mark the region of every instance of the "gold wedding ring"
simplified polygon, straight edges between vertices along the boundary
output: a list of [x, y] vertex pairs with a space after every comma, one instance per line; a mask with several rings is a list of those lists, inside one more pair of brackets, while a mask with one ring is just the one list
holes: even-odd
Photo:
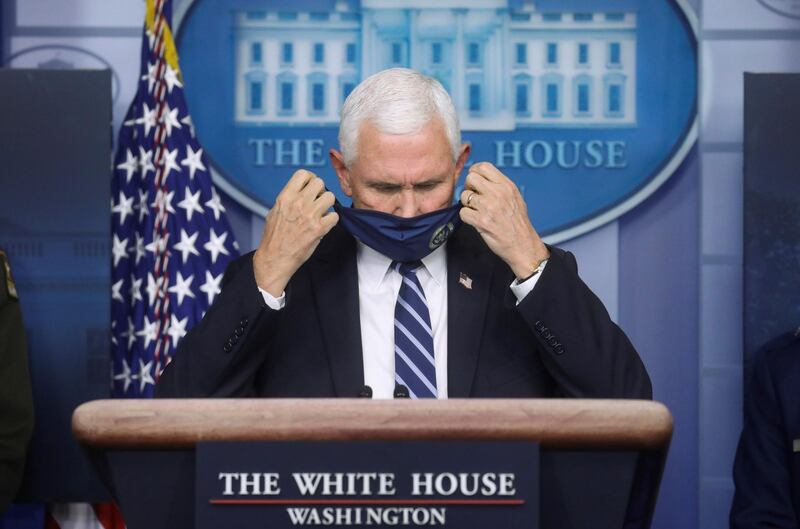
[[470, 207], [471, 200], [472, 200], [476, 193], [473, 191], [472, 191], [467, 200], [465, 205], [468, 207]]

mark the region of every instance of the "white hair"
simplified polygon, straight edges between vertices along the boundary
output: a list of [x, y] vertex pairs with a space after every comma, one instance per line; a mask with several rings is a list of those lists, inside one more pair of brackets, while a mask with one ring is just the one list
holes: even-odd
[[392, 68], [373, 74], [358, 85], [347, 98], [342, 109], [339, 133], [338, 137], [345, 164], [348, 165], [356, 159], [359, 133], [362, 124], [366, 119], [381, 132], [396, 135], [412, 134], [420, 130], [436, 116], [441, 120], [452, 151], [453, 161], [457, 160], [461, 144], [461, 137], [457, 114], [450, 96], [438, 80], [407, 68]]

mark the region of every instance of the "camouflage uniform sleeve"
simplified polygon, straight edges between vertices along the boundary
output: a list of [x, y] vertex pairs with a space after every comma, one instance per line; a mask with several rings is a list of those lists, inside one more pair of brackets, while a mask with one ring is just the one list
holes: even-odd
[[2, 415], [0, 422], [0, 512], [4, 511], [16, 494], [23, 475], [26, 451], [33, 430], [34, 416], [31, 382], [29, 373], [25, 335], [17, 292], [10, 271], [8, 260], [4, 252], [0, 249], [0, 408]]

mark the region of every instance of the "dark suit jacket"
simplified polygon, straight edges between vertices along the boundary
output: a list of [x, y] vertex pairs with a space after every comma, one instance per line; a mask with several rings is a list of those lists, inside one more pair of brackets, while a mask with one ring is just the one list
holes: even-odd
[[735, 494], [730, 517], [731, 529], [780, 528], [800, 528], [800, 448], [795, 448], [796, 443], [800, 444], [800, 338], [792, 333], [778, 338], [763, 348], [756, 359], [751, 384], [745, 398], [743, 431], [740, 440], [734, 465]]
[[[610, 319], [601, 302], [578, 277], [575, 259], [571, 254], [552, 247], [550, 259], [534, 290], [518, 305], [508, 286], [515, 278], [507, 265], [492, 253], [474, 229], [463, 224], [447, 242], [448, 292], [448, 397], [569, 397], [652, 398], [650, 381], [643, 364], [627, 337]], [[356, 397], [364, 385], [355, 240], [339, 225], [324, 238], [310, 259], [295, 273], [286, 289], [286, 306], [278, 312], [266, 307], [255, 283], [251, 253], [231, 263], [223, 281], [223, 290], [202, 321], [183, 338], [171, 364], [164, 371], [155, 389], [158, 397]], [[471, 290], [459, 283], [460, 272], [472, 278]]]

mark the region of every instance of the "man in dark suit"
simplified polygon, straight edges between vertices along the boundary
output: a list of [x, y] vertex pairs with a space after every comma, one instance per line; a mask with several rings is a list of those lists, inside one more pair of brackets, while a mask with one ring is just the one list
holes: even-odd
[[259, 248], [228, 266], [221, 293], [200, 324], [182, 340], [173, 362], [165, 369], [155, 391], [158, 396], [356, 397], [367, 384], [378, 397], [389, 397], [412, 376], [411, 393], [436, 397], [586, 397], [651, 398], [651, 384], [642, 362], [624, 333], [611, 321], [601, 302], [578, 277], [574, 256], [544, 244], [529, 221], [526, 205], [514, 183], [486, 161], [470, 166], [457, 215], [464, 224], [454, 229], [457, 220], [446, 222], [428, 239], [430, 248], [409, 259], [391, 256], [404, 255], [431, 216], [447, 215], [456, 184], [469, 156], [470, 145], [461, 144], [457, 116], [450, 98], [438, 82], [411, 70], [392, 68], [368, 78], [353, 91], [343, 107], [339, 138], [342, 152], [331, 149], [330, 156], [344, 193], [352, 198], [354, 208], [329, 211], [335, 200], [319, 178], [304, 169], [294, 174], [270, 210]]
[[744, 424], [734, 464], [735, 493], [730, 516], [731, 529], [757, 529], [762, 528], [799, 529], [800, 522], [800, 389], [800, 330], [776, 338], [763, 347], [756, 356], [749, 392], [745, 395]]

